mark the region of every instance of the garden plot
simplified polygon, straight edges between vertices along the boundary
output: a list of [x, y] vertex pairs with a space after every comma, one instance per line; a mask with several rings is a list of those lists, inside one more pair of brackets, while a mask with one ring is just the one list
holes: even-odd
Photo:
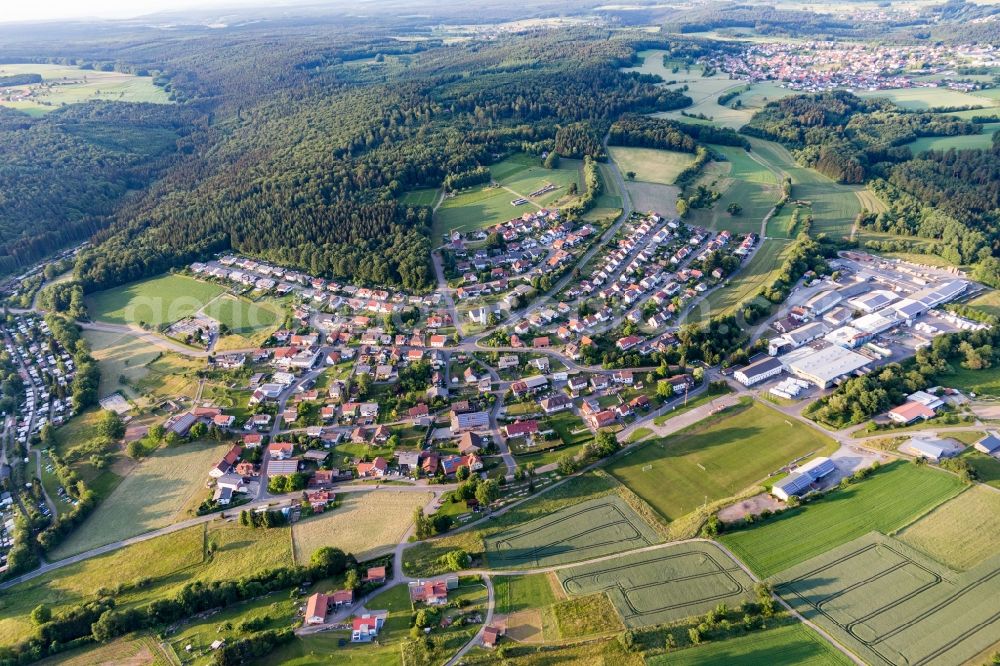
[[627, 627], [638, 627], [672, 622], [708, 611], [721, 603], [733, 606], [751, 597], [753, 582], [737, 563], [714, 544], [706, 543], [687, 543], [655, 551], [629, 555], [562, 571], [560, 577], [564, 590], [570, 595], [584, 595], [606, 592]]
[[486, 556], [492, 568], [531, 568], [557, 565], [606, 555], [651, 545], [659, 540], [654, 530], [620, 497], [606, 496], [576, 504], [556, 511], [545, 517], [528, 522], [484, 539]]
[[898, 541], [877, 533], [871, 533], [787, 570], [775, 578], [776, 591], [808, 619], [815, 622], [871, 664], [945, 665], [963, 663], [1000, 640], [1000, 614], [995, 600], [1000, 597], [1000, 556], [996, 556], [964, 574], [957, 574]]

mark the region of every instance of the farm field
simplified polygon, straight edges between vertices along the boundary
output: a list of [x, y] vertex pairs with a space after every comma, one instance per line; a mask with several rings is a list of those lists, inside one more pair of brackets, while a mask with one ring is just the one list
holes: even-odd
[[[539, 159], [528, 155], [519, 154], [508, 158], [490, 167], [493, 178], [502, 187], [474, 186], [444, 199], [434, 215], [434, 235], [436, 239], [455, 231], [466, 232], [488, 227], [552, 204], [566, 195], [568, 186], [573, 183], [581, 187], [579, 161], [563, 160], [559, 168], [550, 170], [540, 166]], [[556, 190], [530, 199], [531, 203], [515, 206], [510, 203], [520, 196], [526, 197], [548, 183], [558, 186]]]
[[698, 542], [680, 544], [649, 552], [634, 554], [560, 571], [558, 575], [566, 593], [573, 596], [606, 593], [625, 624], [631, 628], [668, 623], [708, 611], [720, 603], [735, 606], [752, 596], [753, 581], [733, 560], [713, 543]]
[[987, 558], [1000, 553], [1000, 494], [991, 489], [980, 486], [973, 486], [961, 494], [938, 507], [903, 530], [897, 535], [899, 539], [948, 566], [959, 571], [968, 570]]
[[924, 110], [936, 107], [958, 107], [967, 106], [974, 107], [981, 106], [985, 107], [994, 106], [995, 102], [986, 97], [945, 88], [936, 88], [916, 87], [911, 88], [870, 91], [857, 91], [858, 96], [867, 98], [878, 97], [887, 98], [902, 108], [913, 110]]
[[142, 322], [154, 326], [173, 323], [198, 311], [207, 303], [226, 290], [221, 286], [179, 275], [165, 275], [98, 292], [87, 297], [86, 303], [90, 316], [96, 320], [117, 324], [138, 324]]
[[497, 612], [507, 614], [533, 609], [539, 609], [555, 603], [556, 597], [548, 574], [531, 574], [527, 575], [499, 576], [495, 577], [494, 583]]
[[617, 459], [608, 466], [607, 470], [669, 520], [675, 520], [708, 502], [732, 496], [762, 480], [770, 473], [805, 455], [827, 453], [836, 449], [836, 442], [799, 423], [787, 420], [783, 414], [756, 402], [748, 407], [721, 413], [668, 438], [648, 441], [631, 453]]
[[138, 464], [80, 526], [73, 531], [51, 554], [52, 559], [59, 560], [110, 543], [169, 525], [184, 516], [180, 513], [196, 493], [205, 492], [204, 488], [208, 471], [225, 453], [230, 445], [213, 443], [197, 442], [169, 448], [161, 448]]
[[917, 664], [940, 665], [964, 663], [1000, 640], [1000, 627], [996, 622], [996, 600], [1000, 594], [1000, 558], [995, 557], [964, 574], [957, 574], [898, 541], [877, 533], [870, 533], [799, 564], [775, 579], [775, 590], [798, 611], [827, 631], [870, 664]]
[[407, 206], [425, 206], [432, 207], [436, 202], [439, 192], [439, 188], [424, 188], [404, 193], [399, 199], [401, 204]]
[[345, 496], [339, 507], [295, 524], [292, 529], [296, 563], [307, 563], [313, 552], [324, 546], [336, 546], [362, 560], [390, 551], [397, 545], [412, 523], [414, 509], [428, 504], [432, 497], [430, 493], [400, 492], [354, 493]]
[[15, 102], [0, 101], [0, 105], [8, 106], [36, 115], [54, 110], [65, 104], [73, 104], [97, 99], [130, 102], [171, 103], [168, 94], [161, 88], [154, 85], [152, 77], [141, 77], [118, 72], [106, 72], [94, 70], [83, 70], [76, 67], [51, 64], [0, 64], [0, 76], [31, 73], [41, 75], [44, 83], [27, 86], [15, 86], [16, 89], [30, 88], [36, 90], [31, 99]]
[[78, 603], [95, 598], [99, 589], [113, 590], [120, 584], [130, 584], [149, 579], [145, 586], [128, 588], [115, 596], [119, 608], [146, 603], [176, 594], [186, 584], [194, 580], [226, 580], [291, 563], [291, 540], [288, 528], [257, 530], [225, 524], [195, 526], [130, 545], [113, 552], [69, 565], [13, 587], [4, 593], [4, 604], [0, 609], [0, 645], [9, 645], [27, 636], [33, 630], [29, 615], [34, 606], [45, 603], [56, 613]]
[[984, 124], [982, 133], [978, 134], [941, 137], [922, 137], [908, 144], [914, 155], [918, 155], [922, 152], [930, 150], [945, 151], [953, 148], [959, 150], [989, 148], [992, 144], [992, 135], [1000, 129], [1000, 123]]
[[902, 528], [918, 517], [959, 493], [964, 487], [956, 477], [936, 470], [901, 461], [887, 465], [867, 479], [846, 488], [832, 491], [822, 498], [795, 509], [788, 510], [762, 524], [722, 535], [719, 540], [761, 577], [768, 577], [872, 531], [891, 533]]
[[807, 202], [808, 210], [803, 212], [811, 212], [814, 218], [813, 233], [825, 232], [837, 238], [849, 237], [855, 216], [861, 209], [861, 200], [857, 192], [865, 192], [864, 186], [839, 184], [816, 171], [806, 167], [799, 166], [789, 152], [781, 145], [774, 142], [755, 139], [751, 139], [752, 149], [756, 156], [764, 161], [781, 174], [790, 178], [792, 183], [792, 200]]
[[134, 638], [121, 638], [106, 644], [67, 651], [37, 662], [41, 666], [110, 666], [116, 664], [126, 664], [130, 666], [169, 666], [173, 663], [154, 638], [149, 636], [142, 636]]
[[613, 146], [608, 148], [609, 154], [623, 174], [630, 172], [635, 172], [635, 180], [663, 184], [673, 184], [677, 176], [694, 161], [694, 156], [689, 153], [675, 151], [646, 148]]
[[[722, 195], [711, 207], [691, 210], [689, 216], [690, 223], [717, 230], [727, 229], [736, 233], [760, 232], [761, 222], [781, 196], [778, 178], [770, 169], [753, 159], [750, 153], [741, 148], [712, 145], [712, 149], [724, 155], [727, 160], [709, 163], [697, 183], [718, 192]], [[726, 211], [731, 202], [742, 206], [742, 212], [738, 215], [732, 215]]]
[[745, 666], [850, 666], [853, 662], [804, 624], [796, 623], [729, 639], [715, 641], [699, 646], [650, 658], [647, 662], [649, 666], [728, 666], [735, 663]]
[[[101, 374], [98, 395], [103, 398], [119, 390], [129, 398], [134, 399], [139, 396], [132, 387], [148, 375], [147, 365], [155, 360], [160, 355], [160, 351], [152, 347], [148, 343], [130, 335], [91, 330], [82, 330], [83, 338], [90, 344], [93, 356], [98, 362]], [[126, 378], [126, 383], [121, 383], [120, 378]]]
[[660, 540], [658, 535], [625, 501], [616, 496], [607, 496], [577, 503], [554, 512], [544, 517], [521, 524], [485, 538], [485, 554], [492, 568], [530, 568], [557, 565], [610, 554], [653, 544]]
[[747, 264], [729, 280], [725, 286], [710, 293], [698, 308], [692, 311], [690, 315], [702, 320], [726, 315], [734, 311], [736, 307], [756, 295], [760, 288], [773, 282], [782, 264], [784, 254], [790, 246], [789, 242], [777, 239], [767, 239]]
[[625, 188], [635, 211], [644, 213], [651, 211], [670, 217], [676, 215], [676, 202], [680, 191], [678, 187], [671, 185], [631, 181], [625, 181]]

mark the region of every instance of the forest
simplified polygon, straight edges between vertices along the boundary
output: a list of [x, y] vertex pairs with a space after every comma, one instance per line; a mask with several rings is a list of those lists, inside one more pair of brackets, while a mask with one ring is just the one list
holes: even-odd
[[184, 147], [184, 137], [191, 132], [192, 115], [187, 111], [148, 104], [91, 102], [59, 109], [39, 119], [0, 106], [0, 274], [7, 274], [28, 266], [57, 249], [85, 239], [106, 225], [127, 193], [147, 186], [174, 161]]
[[[189, 141], [195, 146], [137, 195], [118, 201], [111, 217], [94, 220], [81, 236], [96, 232], [94, 245], [80, 254], [75, 273], [85, 293], [145, 277], [228, 248], [336, 279], [425, 291], [433, 285], [429, 262], [431, 210], [400, 206], [396, 200], [409, 189], [473, 183], [486, 177], [484, 167], [510, 153], [553, 150], [568, 156], [601, 155], [603, 129], [624, 113], [671, 110], [690, 104], [690, 97], [655, 86], [658, 77], [619, 71], [634, 58], [633, 44], [594, 30], [568, 30], [514, 37], [495, 43], [443, 48], [412, 48], [393, 65], [385, 57], [361, 68], [349, 60], [376, 48], [363, 34], [311, 54], [292, 49], [302, 59], [282, 75], [268, 70], [257, 74], [273, 86], [264, 92], [256, 80], [244, 83], [237, 107], [230, 95], [237, 81], [213, 82], [216, 53], [205, 53], [198, 82], [181, 96], [194, 101], [181, 107], [197, 115]], [[157, 68], [176, 91], [185, 86], [185, 75], [168, 61]], [[266, 58], [254, 64], [265, 69], [273, 63]], [[287, 67], [287, 60], [276, 59], [273, 66]], [[229, 62], [220, 71], [233, 75]]]

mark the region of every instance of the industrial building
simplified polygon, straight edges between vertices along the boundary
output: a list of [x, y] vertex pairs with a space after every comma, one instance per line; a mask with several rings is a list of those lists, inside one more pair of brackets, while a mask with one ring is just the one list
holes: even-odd
[[854, 309], [867, 314], [873, 313], [887, 306], [900, 298], [894, 292], [886, 290], [875, 290], [850, 299], [847, 303]]
[[841, 302], [842, 298], [841, 294], [835, 290], [827, 290], [816, 294], [805, 303], [804, 306], [810, 314], [814, 317], [821, 315], [825, 312]]
[[807, 343], [819, 338], [826, 334], [828, 330], [827, 326], [822, 322], [816, 321], [788, 332], [770, 341], [768, 351], [769, 355], [774, 356], [796, 349]]
[[752, 363], [734, 372], [734, 378], [745, 386], [750, 386], [773, 376], [783, 373], [783, 364], [779, 359], [771, 357], [768, 357]]
[[781, 364], [791, 373], [823, 389], [827, 388], [839, 379], [864, 370], [871, 361], [868, 357], [836, 345], [832, 345], [822, 348], [804, 347], [780, 357]]
[[955, 456], [962, 449], [945, 440], [926, 437], [914, 437], [898, 448], [901, 452], [918, 457], [922, 457], [932, 462], [937, 462], [945, 458]]
[[786, 477], [774, 483], [770, 493], [782, 501], [786, 501], [793, 495], [798, 496], [809, 490], [815, 483], [836, 470], [834, 463], [827, 457], [819, 457], [807, 463]]

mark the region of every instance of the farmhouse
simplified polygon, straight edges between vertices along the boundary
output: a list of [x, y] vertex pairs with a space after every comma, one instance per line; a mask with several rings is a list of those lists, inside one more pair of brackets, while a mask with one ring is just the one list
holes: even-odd
[[325, 624], [331, 600], [329, 595], [322, 593], [316, 593], [308, 597], [305, 615], [305, 623], [309, 625], [316, 625]]

